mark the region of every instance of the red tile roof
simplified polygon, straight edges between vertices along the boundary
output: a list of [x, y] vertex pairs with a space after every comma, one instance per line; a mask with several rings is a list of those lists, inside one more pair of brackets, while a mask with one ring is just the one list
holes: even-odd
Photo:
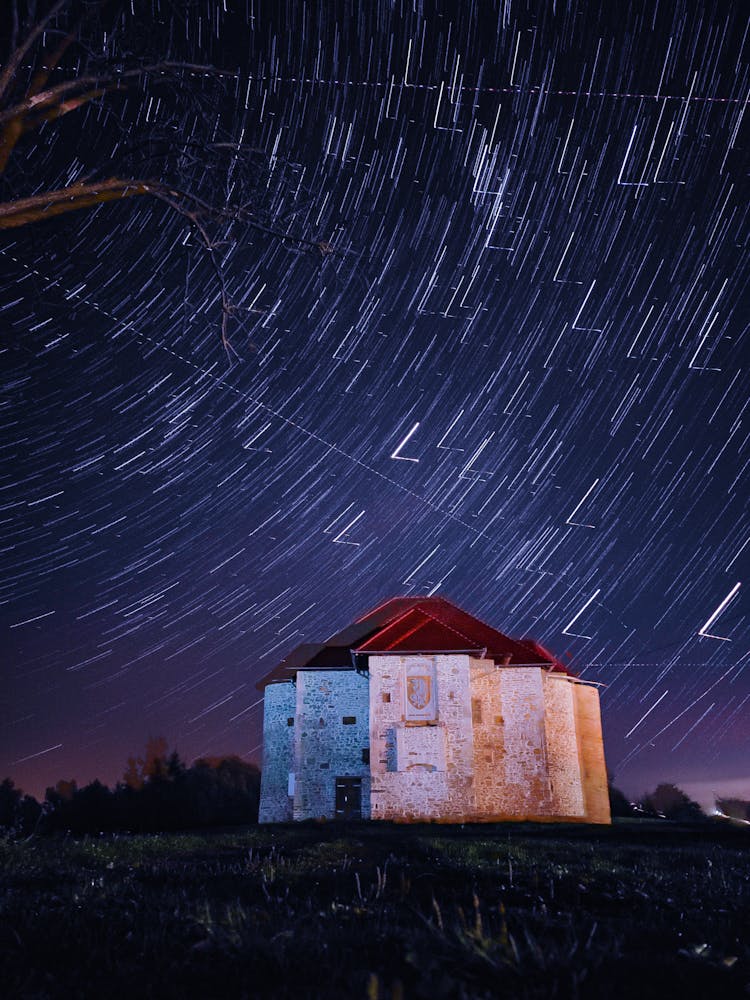
[[485, 648], [469, 637], [443, 623], [416, 607], [408, 610], [401, 616], [378, 630], [365, 642], [354, 649], [357, 654], [369, 653], [445, 651], [482, 652]]
[[373, 653], [435, 653], [458, 652], [481, 655], [500, 664], [545, 666], [552, 671], [571, 673], [554, 655], [533, 640], [515, 640], [496, 630], [442, 597], [395, 597], [381, 604], [321, 644], [305, 644], [296, 648], [273, 670], [258, 682], [257, 687], [262, 688], [270, 683], [293, 679], [298, 669], [352, 669], [360, 663], [364, 667], [364, 656]]

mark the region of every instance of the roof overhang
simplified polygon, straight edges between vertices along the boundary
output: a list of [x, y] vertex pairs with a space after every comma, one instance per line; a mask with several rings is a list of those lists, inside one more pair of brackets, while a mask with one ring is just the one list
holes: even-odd
[[482, 657], [486, 653], [486, 649], [454, 649], [448, 650], [444, 649], [410, 649], [406, 651], [395, 649], [384, 648], [382, 649], [365, 649], [367, 650], [356, 649], [352, 652], [358, 656], [380, 655], [399, 656], [430, 655], [470, 655]]
[[369, 655], [389, 656], [462, 654], [494, 661], [496, 667], [539, 667], [548, 672], [576, 676], [547, 649], [533, 640], [518, 640], [504, 634], [442, 597], [391, 598], [322, 643], [306, 643], [291, 651], [282, 662], [257, 682], [256, 687], [261, 690], [269, 684], [293, 681], [299, 670], [357, 670], [362, 657]]

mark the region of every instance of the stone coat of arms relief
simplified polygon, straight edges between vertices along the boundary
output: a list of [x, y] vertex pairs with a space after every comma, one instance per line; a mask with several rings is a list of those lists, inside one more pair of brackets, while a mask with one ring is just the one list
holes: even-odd
[[432, 680], [430, 676], [424, 675], [412, 675], [407, 678], [407, 698], [409, 702], [415, 709], [420, 710], [424, 709], [430, 702], [432, 694]]
[[431, 723], [437, 720], [437, 689], [434, 663], [426, 658], [420, 657], [405, 661], [404, 668], [403, 682], [405, 718], [405, 723]]

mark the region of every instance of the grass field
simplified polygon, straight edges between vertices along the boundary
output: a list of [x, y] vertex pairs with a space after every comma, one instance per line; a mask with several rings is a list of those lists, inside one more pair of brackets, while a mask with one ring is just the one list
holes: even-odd
[[4, 997], [353, 997], [374, 998], [547, 997], [750, 997], [750, 836], [745, 828], [684, 828], [632, 820], [607, 828], [518, 825], [477, 826], [305, 825], [252, 828], [196, 834], [0, 842], [0, 994]]

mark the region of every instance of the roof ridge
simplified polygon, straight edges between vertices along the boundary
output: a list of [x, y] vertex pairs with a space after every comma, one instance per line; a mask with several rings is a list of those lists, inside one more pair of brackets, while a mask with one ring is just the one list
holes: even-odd
[[406, 598], [395, 595], [384, 600], [374, 607], [370, 609], [362, 615], [355, 619], [355, 621], [351, 624], [359, 624], [374, 615], [390, 603], [400, 600], [407, 600], [410, 598]]
[[405, 618], [415, 610], [413, 606], [408, 608], [398, 616], [390, 620], [375, 630], [372, 635], [369, 635], [354, 648], [357, 649], [368, 643], [377, 636], [397, 625]]
[[469, 644], [468, 648], [472, 650], [480, 648], [475, 640], [469, 637], [449, 623], [443, 622], [436, 618], [417, 606], [413, 606], [396, 619], [388, 623], [377, 631], [358, 647], [356, 651], [363, 650], [372, 642], [395, 626], [405, 623], [405, 619], [414, 614], [421, 616], [423, 620], [413, 632], [431, 622], [438, 626], [439, 628], [459, 637]]
[[[529, 649], [528, 644], [522, 640], [506, 634], [477, 616], [452, 602], [444, 598], [440, 598], [464, 615], [474, 620], [496, 635], [500, 636], [514, 646], [517, 645], [522, 645]], [[558, 661], [554, 656], [546, 647], [542, 647], [543, 653], [551, 659], [544, 661], [553, 664]], [[449, 628], [471, 642], [475, 641], [470, 639], [454, 625], [450, 625]], [[442, 625], [445, 624], [430, 615], [437, 622]], [[542, 654], [536, 650], [531, 650], [541, 656]], [[425, 610], [423, 613], [428, 614]]]
[[414, 602], [409, 609], [418, 603], [424, 601], [440, 601], [459, 607], [447, 598], [441, 595], [415, 595], [411, 596], [399, 595], [395, 595], [386, 599], [357, 618], [351, 624], [358, 624], [363, 622], [368, 618], [374, 615], [389, 604], [397, 601], [402, 602]]
[[454, 632], [470, 643], [474, 643], [475, 641], [466, 635], [459, 629], [454, 626], [441, 621], [433, 615], [431, 615], [426, 611], [420, 609], [421, 613], [443, 627], [448, 629]]
[[459, 610], [473, 618], [487, 628], [496, 633], [500, 634], [505, 638], [509, 639], [511, 642], [516, 643], [520, 641], [509, 635], [507, 635], [494, 626], [491, 625], [483, 619], [472, 613], [467, 611], [457, 605], [455, 605]]

